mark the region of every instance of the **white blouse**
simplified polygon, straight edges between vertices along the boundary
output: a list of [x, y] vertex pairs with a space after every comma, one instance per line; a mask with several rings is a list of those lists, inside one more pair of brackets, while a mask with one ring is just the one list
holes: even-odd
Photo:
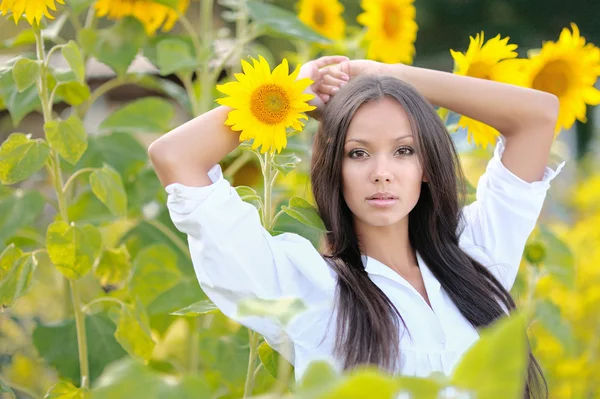
[[[192, 261], [200, 285], [206, 294], [225, 315], [262, 334], [270, 345], [285, 356], [295, 367], [295, 376], [298, 381], [312, 360], [326, 360], [341, 371], [341, 361], [332, 356], [336, 322], [334, 316], [328, 330], [328, 322], [332, 312], [337, 277], [310, 242], [297, 234], [286, 233], [273, 237], [262, 227], [257, 209], [252, 205], [241, 200], [236, 191], [222, 175], [221, 168], [217, 163], [208, 174], [214, 184], [202, 187], [189, 187], [175, 182], [166, 187], [170, 216], [177, 229], [187, 234]], [[555, 171], [547, 167], [541, 181], [527, 183], [512, 173], [500, 162], [505, 144], [499, 139], [493, 156], [478, 183], [476, 201], [463, 209], [461, 248], [489, 269], [509, 291], [515, 280], [526, 241], [534, 228], [542, 208], [550, 182], [562, 169], [564, 161]], [[390, 268], [373, 258], [362, 256], [369, 278], [394, 302], [411, 334], [400, 334], [400, 374], [425, 377], [435, 370], [450, 375], [462, 355], [479, 337], [478, 333], [461, 314], [418, 253], [418, 260], [431, 308], [409, 282]], [[264, 317], [238, 317], [236, 304], [243, 298], [277, 299], [285, 297], [299, 297], [309, 308], [295, 317], [285, 326]]]

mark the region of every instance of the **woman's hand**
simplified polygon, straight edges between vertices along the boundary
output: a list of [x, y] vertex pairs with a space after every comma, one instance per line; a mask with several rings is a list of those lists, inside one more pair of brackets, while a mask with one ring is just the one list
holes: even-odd
[[330, 99], [339, 89], [342, 85], [349, 81], [349, 76], [342, 72], [339, 67], [340, 63], [350, 61], [346, 56], [324, 56], [306, 63], [301, 66], [297, 79], [308, 78], [315, 82], [304, 91], [305, 94], [313, 94], [315, 97], [307, 103], [317, 107], [316, 109], [307, 113], [312, 118], [319, 119], [325, 105]]
[[[351, 79], [361, 75], [381, 75], [385, 74], [385, 64], [371, 60], [359, 59], [357, 60], [349, 60], [341, 62], [336, 65], [328, 67], [327, 70], [333, 75], [341, 73], [350, 76]], [[324, 77], [325, 82], [329, 81], [330, 78]]]

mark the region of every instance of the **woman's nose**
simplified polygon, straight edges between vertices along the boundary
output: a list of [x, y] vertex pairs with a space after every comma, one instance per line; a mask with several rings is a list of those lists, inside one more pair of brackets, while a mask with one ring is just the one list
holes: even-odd
[[393, 176], [390, 170], [390, 166], [389, 161], [381, 157], [376, 159], [373, 173], [372, 178], [374, 182], [391, 182]]

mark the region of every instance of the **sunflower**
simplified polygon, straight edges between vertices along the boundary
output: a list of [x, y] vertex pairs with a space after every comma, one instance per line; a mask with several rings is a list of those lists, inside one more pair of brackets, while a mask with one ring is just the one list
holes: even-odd
[[344, 8], [342, 4], [337, 0], [324, 1], [320, 0], [300, 0], [298, 7], [299, 10], [298, 17], [302, 22], [327, 38], [334, 40], [340, 40], [344, 37], [345, 23], [342, 14]]
[[[33, 26], [35, 24], [39, 25], [43, 15], [50, 19], [54, 19], [54, 17], [50, 14], [49, 9], [55, 11], [56, 9], [55, 0], [2, 0], [0, 4], [0, 15], [7, 15], [9, 11], [12, 11], [13, 17], [15, 24], [18, 24], [18, 21], [24, 12], [25, 16], [29, 24]], [[56, 3], [64, 4], [64, 0], [56, 0]]]
[[[484, 33], [482, 32], [474, 37], [470, 37], [470, 44], [465, 54], [451, 50], [449, 50], [455, 62], [454, 74], [492, 80], [496, 80], [499, 72], [500, 61], [508, 59], [514, 59], [518, 55], [515, 51], [518, 46], [515, 44], [508, 44], [509, 37], [501, 39], [500, 34], [484, 43]], [[465, 116], [461, 116], [458, 123], [460, 127], [467, 128], [469, 142], [473, 142], [477, 145], [486, 148], [488, 144], [493, 144], [500, 133], [494, 128], [479, 121], [469, 118]]]
[[[98, 0], [94, 6], [97, 16], [102, 17], [106, 17], [112, 20], [119, 20], [127, 16], [131, 16], [139, 20], [144, 26], [145, 30], [149, 36], [153, 36], [162, 25], [162, 31], [166, 32], [172, 29], [178, 18], [177, 12], [169, 7], [150, 0]], [[189, 0], [179, 0], [177, 5], [179, 13], [185, 13], [189, 5]]]
[[251, 148], [255, 149], [261, 146], [261, 153], [277, 151], [279, 153], [287, 144], [286, 128], [291, 127], [296, 130], [301, 130], [304, 125], [299, 119], [309, 119], [303, 113], [316, 108], [307, 104], [314, 96], [302, 92], [314, 82], [307, 78], [296, 80], [299, 72], [300, 66], [290, 75], [286, 59], [271, 72], [269, 64], [263, 57], [259, 55], [259, 61], [253, 58], [253, 65], [242, 59], [243, 73], [234, 74], [237, 80], [221, 85], [217, 85], [217, 89], [230, 97], [217, 99], [218, 103], [232, 108], [225, 123], [235, 131], [241, 131], [240, 141], [255, 139]]
[[587, 119], [586, 114], [586, 104], [593, 105], [600, 105], [600, 91], [593, 87], [600, 73], [600, 49], [580, 36], [580, 32], [576, 24], [571, 23], [571, 31], [564, 27], [557, 42], [548, 41], [543, 43], [542, 50], [530, 53], [528, 59], [508, 63], [503, 69], [501, 79], [506, 82], [555, 94], [560, 99], [560, 108], [555, 133], [563, 129], [569, 129], [574, 124], [576, 119], [585, 123]]
[[413, 4], [413, 0], [361, 0], [361, 6], [364, 12], [357, 17], [357, 21], [368, 29], [364, 38], [369, 43], [367, 57], [374, 60], [379, 60], [386, 63], [402, 63], [411, 64], [415, 53], [414, 43], [416, 39], [418, 26], [415, 20], [416, 10]]

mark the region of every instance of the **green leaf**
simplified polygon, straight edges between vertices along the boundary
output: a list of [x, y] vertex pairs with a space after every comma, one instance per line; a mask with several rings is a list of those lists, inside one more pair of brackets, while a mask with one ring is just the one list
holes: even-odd
[[44, 399], [85, 399], [89, 398], [89, 393], [88, 389], [84, 388], [78, 388], [74, 386], [71, 382], [67, 381], [60, 381], [50, 388], [44, 397]]
[[247, 5], [251, 18], [258, 24], [262, 26], [270, 32], [291, 39], [299, 39], [306, 42], [310, 42], [327, 44], [332, 42], [305, 25], [297, 18], [296, 14], [292, 12], [271, 4], [261, 3], [254, 0], [249, 0]]
[[306, 310], [306, 306], [302, 300], [297, 298], [266, 299], [256, 298], [245, 298], [238, 303], [238, 315], [242, 317], [249, 316], [255, 316], [266, 317], [277, 320], [281, 325], [285, 326], [295, 316]]
[[25, 192], [21, 189], [17, 189], [9, 195], [0, 198], [0, 247], [14, 234], [20, 229], [33, 223], [42, 212], [45, 202], [41, 193], [37, 191], [31, 191]]
[[395, 398], [399, 388], [399, 381], [388, 375], [372, 367], [362, 366], [352, 372], [346, 379], [346, 380], [333, 389], [321, 397], [331, 399], [357, 399], [371, 397], [385, 399], [391, 399]]
[[250, 203], [256, 207], [260, 211], [263, 205], [262, 199], [254, 189], [248, 186], [237, 186], [235, 188], [238, 194], [243, 201]]
[[30, 135], [26, 135], [22, 133], [12, 133], [3, 143], [0, 149], [0, 182], [7, 185], [17, 183], [26, 179], [43, 167], [49, 156], [50, 149], [45, 141], [41, 139], [30, 139]]
[[49, 225], [46, 236], [46, 241], [48, 254], [52, 262], [63, 275], [69, 279], [76, 280], [86, 275], [91, 269], [93, 264], [100, 255], [102, 248], [102, 237], [99, 231], [91, 225], [78, 226], [73, 223], [70, 225], [63, 221], [56, 221]]
[[[59, 376], [77, 384], [80, 384], [80, 373], [76, 327], [74, 318], [50, 325], [39, 324], [35, 327], [32, 337], [35, 347], [46, 363], [54, 367], [58, 372]], [[102, 372], [107, 365], [123, 357], [126, 353], [114, 338], [115, 324], [105, 313], [99, 313], [85, 316], [85, 322], [88, 350], [90, 381], [93, 385], [96, 379]]]
[[188, 306], [184, 308], [170, 313], [172, 315], [176, 315], [190, 317], [196, 317], [204, 314], [215, 313], [219, 311], [215, 304], [211, 301], [207, 299], [208, 300], [203, 300]]
[[280, 155], [274, 155], [274, 166], [285, 176], [291, 171], [295, 169], [297, 164], [302, 160], [293, 153], [290, 154]]
[[129, 277], [132, 265], [126, 246], [122, 245], [117, 248], [104, 250], [99, 262], [94, 271], [95, 275], [106, 293], [125, 284]]
[[30, 290], [33, 279], [33, 275], [37, 267], [38, 262], [34, 255], [27, 254], [15, 259], [17, 252], [9, 246], [3, 252], [0, 259], [5, 258], [4, 260], [0, 260], [0, 262], [7, 265], [13, 258], [13, 263], [11, 268], [8, 272], [5, 277], [0, 283], [0, 309], [10, 307], [20, 297], [24, 295]]
[[146, 165], [148, 160], [147, 150], [131, 134], [125, 133], [116, 133], [108, 135], [94, 136], [88, 136], [88, 149], [80, 161], [76, 166], [77, 170], [85, 167], [100, 168], [107, 164], [113, 168], [121, 175], [124, 182], [132, 181]]
[[289, 206], [282, 206], [282, 210], [287, 214], [308, 226], [321, 231], [327, 231], [315, 208], [307, 201], [299, 197], [292, 197], [289, 202]]
[[69, 81], [71, 82], [60, 83], [56, 89], [56, 95], [63, 99], [66, 102], [71, 105], [76, 106], [80, 105], [88, 99], [91, 95], [90, 90], [87, 84], [75, 81]]
[[44, 123], [44, 130], [48, 144], [58, 152], [61, 157], [74, 166], [79, 161], [87, 149], [88, 144], [87, 139], [87, 135], [83, 123], [74, 113], [68, 119], [59, 121], [55, 120]]
[[189, 72], [198, 66], [198, 63], [193, 53], [193, 50], [187, 42], [181, 39], [174, 37], [161, 40], [157, 43], [157, 60], [159, 69], [162, 76], [168, 75], [180, 71], [184, 71]]
[[538, 319], [544, 327], [547, 330], [557, 337], [567, 352], [573, 354], [576, 349], [576, 342], [572, 327], [562, 316], [559, 307], [549, 300], [539, 300], [536, 305], [536, 319]]
[[546, 249], [544, 268], [551, 274], [569, 288], [574, 288], [575, 282], [575, 262], [571, 251], [567, 245], [562, 241], [549, 229], [544, 226], [540, 226], [540, 232], [539, 239], [544, 245]]
[[83, 57], [79, 48], [76, 42], [71, 40], [60, 50], [63, 56], [76, 76], [77, 81], [83, 83], [85, 78], [85, 69]]
[[20, 56], [6, 62], [4, 66], [0, 67], [0, 98], [5, 108], [9, 111], [14, 128], [21, 122], [24, 116], [36, 109], [40, 108], [41, 104], [38, 92], [35, 86], [30, 87], [21, 93], [18, 91], [12, 75], [12, 70], [14, 63], [18, 61]]
[[12, 49], [16, 47], [23, 46], [31, 45], [36, 43], [35, 34], [33, 29], [26, 29], [19, 32], [14, 38], [6, 39], [0, 43], [0, 49]]
[[33, 85], [39, 77], [40, 72], [41, 68], [39, 61], [26, 58], [21, 58], [14, 64], [12, 72], [14, 80], [16, 84], [18, 92], [21, 93], [28, 88]]
[[172, 104], [162, 98], [156, 97], [147, 97], [132, 102], [108, 116], [99, 126], [100, 131], [113, 131], [133, 133], [163, 133], [167, 131], [171, 128], [171, 122], [174, 116], [174, 108]]
[[137, 300], [134, 306], [122, 306], [119, 318], [119, 323], [115, 332], [115, 338], [130, 355], [145, 361], [149, 360], [152, 354], [155, 344], [151, 337], [150, 328], [148, 317], [142, 305]]
[[107, 65], [119, 76], [124, 75], [140, 49], [146, 40], [146, 36], [143, 24], [133, 17], [126, 17], [108, 28], [93, 33], [86, 31], [81, 33], [81, 42], [85, 52], [93, 55], [100, 61]]
[[136, 76], [135, 84], [141, 87], [155, 91], [155, 92], [169, 96], [174, 99], [191, 115], [192, 112], [190, 100], [185, 90], [178, 84], [166, 79], [151, 75], [144, 75], [140, 74]]
[[0, 380], [0, 393], [5, 393], [12, 394], [14, 398], [15, 395], [14, 392], [11, 388], [7, 386]]
[[136, 359], [127, 357], [112, 364], [108, 367], [99, 379], [92, 392], [93, 399], [194, 399], [217, 397], [206, 380], [199, 375], [187, 375], [174, 379], [171, 375], [159, 373], [155, 369], [146, 366]]
[[462, 360], [456, 367], [451, 380], [456, 387], [473, 391], [478, 399], [507, 398], [516, 398], [522, 396], [527, 374], [527, 358], [528, 360], [524, 314], [514, 314], [510, 317], [504, 317], [483, 331], [479, 340], [463, 355]]
[[104, 165], [103, 169], [95, 169], [90, 175], [89, 180], [92, 190], [99, 200], [102, 201], [115, 216], [125, 216], [127, 209], [127, 198], [121, 177], [117, 172], [108, 165]]
[[0, 255], [0, 282], [4, 280], [12, 271], [16, 262], [22, 257], [23, 253], [21, 249], [17, 247], [13, 244], [8, 245]]
[[170, 248], [163, 244], [157, 244], [145, 248], [139, 252], [134, 261], [134, 271], [131, 279], [129, 288], [133, 296], [137, 296], [146, 307], [159, 295], [177, 284], [181, 278], [181, 274], [177, 266], [177, 259], [175, 253]]
[[397, 379], [400, 387], [399, 392], [409, 393], [412, 397], [422, 399], [437, 399], [439, 397], [439, 392], [444, 388], [444, 384], [430, 378], [423, 378], [404, 376]]
[[191, 280], [184, 279], [183, 281], [160, 294], [148, 305], [147, 311], [150, 317], [161, 314], [162, 315], [168, 314], [184, 307], [186, 304], [198, 302], [206, 298], [206, 296], [198, 284], [197, 279]]
[[277, 378], [278, 362], [281, 361], [281, 358], [265, 340], [259, 345], [258, 351], [259, 357], [265, 369], [269, 374], [275, 378]]
[[318, 393], [327, 391], [337, 384], [341, 377], [340, 375], [329, 362], [321, 360], [311, 362], [304, 373], [298, 386], [297, 393], [300, 398], [316, 398]]

